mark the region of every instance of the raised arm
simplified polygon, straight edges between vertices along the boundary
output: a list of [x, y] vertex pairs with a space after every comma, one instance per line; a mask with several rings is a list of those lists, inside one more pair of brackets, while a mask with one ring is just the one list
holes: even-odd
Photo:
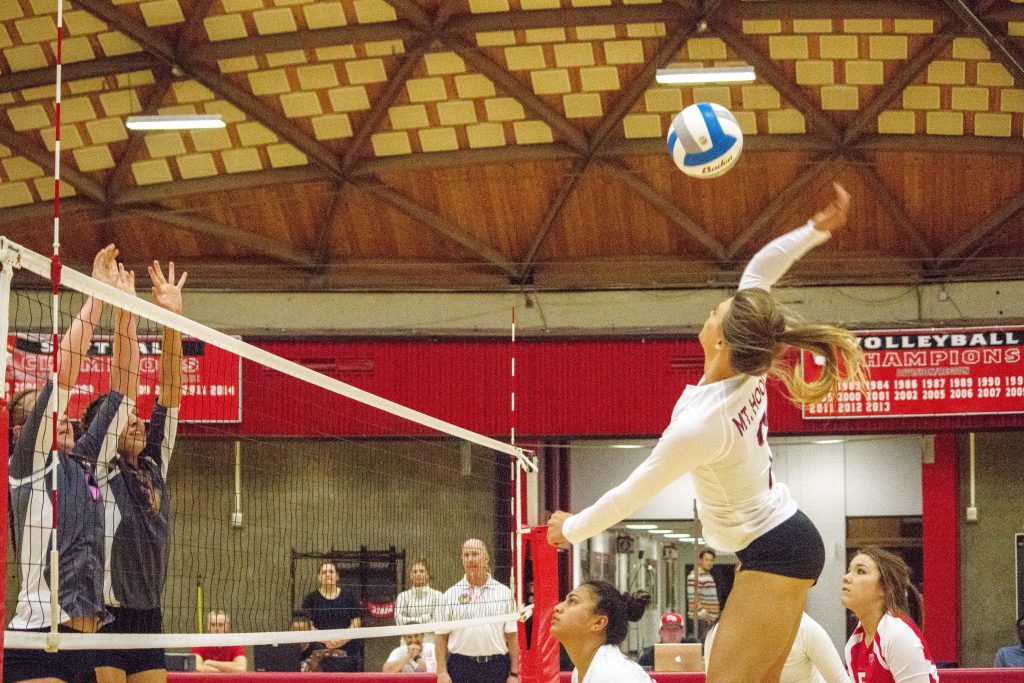
[[722, 419], [699, 424], [695, 419], [680, 417], [670, 424], [647, 459], [631, 473], [625, 481], [606, 493], [592, 505], [579, 513], [570, 516], [565, 513], [555, 513], [549, 523], [548, 540], [554, 544], [567, 542], [578, 543], [597, 534], [624, 519], [650, 500], [670, 482], [701, 465], [716, 459], [729, 445], [733, 433], [721, 428]]
[[[99, 323], [102, 313], [102, 302], [89, 297], [86, 301], [61, 341], [59, 353], [58, 372], [58, 386], [67, 389], [73, 388], [80, 372], [83, 359], [88, 353], [95, 327]], [[100, 250], [94, 259], [92, 277], [106, 284], [116, 285], [118, 281], [118, 274], [116, 258], [118, 251], [112, 244]]]
[[[181, 383], [182, 344], [180, 331], [164, 326], [160, 370], [160, 389], [159, 404], [170, 409], [177, 409], [180, 405], [182, 388]], [[175, 284], [175, 266], [173, 262], [169, 262], [167, 277], [165, 278], [159, 261], [154, 261], [148, 272], [153, 283], [152, 292], [155, 303], [163, 308], [179, 315], [183, 309], [181, 292], [188, 276], [187, 272], [183, 272], [179, 280]]]
[[[113, 343], [113, 354], [111, 368], [111, 390], [122, 394], [132, 401], [137, 400], [141, 357], [137, 329], [137, 316], [118, 307], [115, 311], [115, 333]], [[118, 264], [118, 288], [131, 296], [136, 296], [134, 271], [127, 271], [122, 264]]]
[[757, 288], [768, 290], [781, 278], [796, 261], [813, 248], [828, 240], [832, 232], [846, 224], [851, 198], [848, 192], [838, 183], [834, 183], [836, 196], [830, 204], [815, 214], [808, 223], [777, 238], [763, 247], [751, 260], [744, 271], [740, 284], [738, 289]]

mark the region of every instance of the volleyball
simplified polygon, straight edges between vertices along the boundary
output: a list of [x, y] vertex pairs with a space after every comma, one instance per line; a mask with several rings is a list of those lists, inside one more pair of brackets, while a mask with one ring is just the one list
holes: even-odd
[[740, 155], [743, 143], [743, 135], [735, 116], [726, 108], [715, 103], [699, 102], [684, 108], [674, 119], [669, 129], [667, 139], [668, 151], [677, 167], [691, 177], [706, 179], [721, 176], [734, 166]]

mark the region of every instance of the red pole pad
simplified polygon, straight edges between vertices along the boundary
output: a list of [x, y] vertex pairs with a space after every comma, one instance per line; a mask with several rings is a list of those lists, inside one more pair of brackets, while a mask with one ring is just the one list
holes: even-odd
[[531, 626], [530, 648], [527, 648], [525, 628], [520, 626], [520, 678], [523, 683], [559, 683], [560, 650], [558, 641], [550, 634], [550, 625], [554, 609], [559, 602], [558, 587], [558, 563], [557, 550], [547, 543], [547, 526], [533, 527], [524, 540], [524, 553], [533, 559], [534, 605]]

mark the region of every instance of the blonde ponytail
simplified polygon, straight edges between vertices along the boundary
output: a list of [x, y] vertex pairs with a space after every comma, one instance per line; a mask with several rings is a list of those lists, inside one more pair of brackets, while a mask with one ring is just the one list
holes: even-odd
[[[791, 400], [797, 404], [811, 404], [820, 402], [836, 393], [844, 381], [855, 383], [863, 394], [868, 390], [868, 376], [863, 354], [854, 335], [846, 329], [828, 325], [794, 325], [768, 291], [752, 288], [738, 291], [722, 323], [722, 334], [730, 349], [730, 363], [736, 371], [751, 375], [770, 374], [779, 378], [787, 387]], [[811, 382], [804, 381], [796, 368], [784, 362], [783, 357], [789, 347], [805, 350], [825, 359], [821, 377]]]

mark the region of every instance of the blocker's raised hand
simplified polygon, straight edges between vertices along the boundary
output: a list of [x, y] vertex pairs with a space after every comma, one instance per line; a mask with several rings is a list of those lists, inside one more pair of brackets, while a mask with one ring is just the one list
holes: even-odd
[[153, 264], [147, 268], [153, 284], [152, 291], [153, 298], [156, 304], [165, 309], [178, 314], [182, 313], [182, 289], [187, 279], [187, 272], [182, 273], [179, 279], [175, 285], [175, 266], [173, 262], [168, 263], [167, 277], [164, 276], [160, 262], [154, 259]]
[[826, 207], [815, 214], [812, 219], [817, 230], [828, 232], [832, 232], [844, 226], [847, 221], [849, 208], [852, 200], [849, 192], [839, 182], [832, 182], [837, 196]]

